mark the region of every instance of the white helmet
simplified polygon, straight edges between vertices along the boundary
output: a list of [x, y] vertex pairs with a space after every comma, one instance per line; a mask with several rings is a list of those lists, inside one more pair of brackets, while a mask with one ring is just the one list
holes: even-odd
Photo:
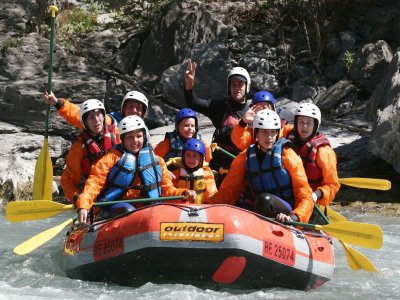
[[150, 138], [149, 131], [142, 118], [139, 117], [134, 115], [132, 115], [124, 118], [119, 122], [118, 127], [119, 135], [121, 136], [126, 133], [136, 130], [141, 129], [145, 129], [145, 134], [146, 138], [144, 143], [146, 146]]
[[86, 129], [83, 118], [85, 114], [93, 110], [99, 109], [102, 110], [104, 117], [105, 115], [105, 108], [103, 104], [100, 100], [96, 99], [91, 99], [84, 101], [80, 106], [80, 120], [82, 125], [84, 129]]
[[315, 104], [311, 103], [300, 103], [298, 107], [295, 112], [295, 117], [298, 116], [303, 116], [310, 117], [316, 119], [318, 123], [316, 128], [314, 132], [318, 131], [319, 126], [321, 122], [321, 112], [320, 110]]
[[141, 117], [144, 117], [146, 113], [148, 106], [148, 100], [146, 96], [142, 93], [138, 91], [129, 91], [124, 97], [121, 104], [121, 115], [123, 115], [123, 107], [125, 103], [125, 101], [130, 100], [135, 100], [143, 104], [144, 105], [143, 116]]
[[227, 80], [227, 91], [229, 95], [230, 93], [230, 79], [233, 77], [237, 76], [240, 78], [244, 78], [246, 81], [246, 93], [249, 93], [251, 84], [251, 80], [249, 74], [246, 69], [245, 69], [241, 67], [235, 67], [233, 68], [232, 68], [228, 75]]
[[273, 129], [280, 130], [281, 128], [281, 120], [278, 114], [274, 111], [266, 109], [263, 110], [259, 111], [258, 111], [255, 116], [253, 122], [253, 128], [256, 129], [256, 128], [261, 129]]

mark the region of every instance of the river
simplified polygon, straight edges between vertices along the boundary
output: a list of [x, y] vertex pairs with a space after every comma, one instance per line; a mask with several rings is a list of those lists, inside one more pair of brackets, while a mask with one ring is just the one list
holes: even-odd
[[0, 299], [117, 299], [121, 300], [126, 299], [205, 299], [308, 299], [400, 299], [400, 225], [397, 217], [374, 216], [363, 214], [351, 215], [347, 212], [341, 212], [344, 216], [353, 221], [377, 224], [384, 230], [384, 246], [379, 250], [375, 250], [353, 247], [368, 257], [378, 269], [378, 273], [371, 273], [364, 271], [352, 271], [348, 266], [343, 249], [338, 241], [334, 242], [336, 265], [333, 279], [321, 287], [308, 292], [275, 288], [271, 289], [243, 291], [229, 290], [218, 291], [210, 290], [203, 290], [192, 286], [178, 285], [157, 285], [149, 283], [139, 288], [132, 288], [110, 284], [80, 281], [68, 278], [63, 271], [59, 254], [60, 244], [64, 231], [58, 236], [34, 251], [24, 256], [18, 256], [13, 253], [13, 248], [29, 238], [68, 219], [72, 215], [67, 213], [44, 220], [18, 223], [9, 223], [5, 218], [4, 212], [1, 212], [0, 220]]

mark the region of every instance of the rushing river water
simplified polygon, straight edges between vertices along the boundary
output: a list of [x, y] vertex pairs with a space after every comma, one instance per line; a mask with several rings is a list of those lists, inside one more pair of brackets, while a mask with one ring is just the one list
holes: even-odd
[[307, 292], [275, 288], [271, 289], [243, 291], [229, 290], [218, 291], [204, 290], [192, 286], [178, 285], [157, 285], [149, 283], [139, 288], [132, 288], [109, 284], [68, 279], [62, 269], [59, 253], [61, 239], [64, 232], [36, 250], [24, 256], [18, 256], [13, 253], [13, 248], [22, 242], [42, 231], [57, 225], [69, 218], [71, 214], [66, 214], [45, 220], [17, 223], [9, 223], [2, 212], [0, 218], [0, 299], [119, 299], [191, 299], [285, 299], [400, 299], [400, 227], [398, 218], [381, 216], [379, 217], [360, 214], [351, 216], [345, 212], [341, 214], [354, 221], [372, 223], [381, 226], [384, 232], [384, 245], [382, 249], [376, 250], [354, 247], [368, 257], [378, 269], [378, 273], [371, 273], [364, 271], [353, 271], [349, 269], [343, 249], [338, 241], [334, 243], [336, 262], [336, 266], [333, 279], [318, 289]]

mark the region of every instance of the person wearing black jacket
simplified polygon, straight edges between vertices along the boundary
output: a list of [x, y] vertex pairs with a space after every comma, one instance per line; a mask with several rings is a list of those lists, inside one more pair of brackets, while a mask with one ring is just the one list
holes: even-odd
[[[240, 152], [233, 143], [230, 136], [232, 131], [233, 126], [237, 124], [243, 115], [249, 108], [246, 97], [250, 90], [251, 81], [248, 71], [241, 67], [235, 67], [231, 69], [227, 77], [227, 86], [228, 98], [222, 99], [201, 99], [197, 97], [194, 92], [194, 83], [197, 64], [188, 59], [188, 67], [185, 73], [185, 96], [186, 106], [208, 117], [212, 122], [216, 129], [213, 135], [212, 143], [217, 143], [219, 147], [235, 155]], [[232, 159], [219, 151], [214, 151], [212, 160], [210, 162], [210, 166], [214, 171], [218, 172], [220, 168], [229, 169]], [[217, 187], [219, 186], [223, 178], [222, 176], [216, 176]]]

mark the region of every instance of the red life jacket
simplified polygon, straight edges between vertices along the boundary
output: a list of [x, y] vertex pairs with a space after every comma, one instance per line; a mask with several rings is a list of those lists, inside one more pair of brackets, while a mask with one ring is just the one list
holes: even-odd
[[[303, 165], [305, 169], [309, 184], [314, 192], [317, 188], [317, 187], [321, 185], [322, 179], [322, 173], [321, 169], [317, 165], [316, 160], [318, 148], [325, 145], [330, 145], [328, 139], [322, 134], [318, 134], [306, 143], [299, 149], [297, 151], [303, 162]], [[293, 131], [288, 135], [288, 139], [294, 143], [294, 133]]]
[[90, 173], [91, 166], [105, 154], [111, 148], [115, 145], [115, 141], [116, 137], [115, 132], [115, 126], [112, 124], [104, 126], [106, 127], [102, 135], [103, 136], [102, 141], [102, 145], [100, 145], [95, 141], [93, 139], [86, 131], [82, 131], [80, 135], [82, 142], [83, 153], [82, 168], [82, 173], [83, 177], [87, 178]]

